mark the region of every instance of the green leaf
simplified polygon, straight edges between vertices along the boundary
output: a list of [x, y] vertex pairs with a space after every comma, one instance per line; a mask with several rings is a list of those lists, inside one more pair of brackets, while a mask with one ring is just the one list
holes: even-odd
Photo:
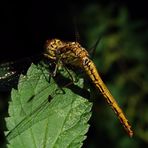
[[[17, 90], [13, 89], [11, 95], [12, 100], [9, 104], [9, 116], [6, 120], [8, 131], [6, 132], [7, 136], [8, 143], [8, 147], [13, 148], [25, 148], [32, 147], [30, 148], [42, 147], [47, 148], [58, 147], [62, 148], [71, 147], [81, 147], [83, 141], [86, 137], [85, 135], [88, 130], [89, 126], [87, 122], [90, 118], [91, 114], [90, 109], [91, 111], [92, 104], [85, 98], [79, 95], [71, 89], [65, 88], [59, 89], [56, 81], [51, 77], [49, 81], [49, 72], [45, 68], [37, 66], [32, 64], [28, 71], [26, 76], [21, 75], [20, 78]], [[78, 87], [80, 92], [82, 89], [82, 79], [76, 87]]]

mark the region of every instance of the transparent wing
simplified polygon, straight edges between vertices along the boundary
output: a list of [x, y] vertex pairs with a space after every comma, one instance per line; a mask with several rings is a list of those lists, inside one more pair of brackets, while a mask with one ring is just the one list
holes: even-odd
[[[32, 63], [38, 63], [42, 60], [44, 60], [45, 63], [44, 57], [43, 59], [41, 55], [37, 55], [39, 56], [30, 57], [26, 57], [22, 59], [20, 59], [16, 61], [12, 61], [1, 63], [0, 64], [0, 91], [9, 91], [13, 88], [11, 87], [16, 87], [17, 83], [18, 85], [18, 80], [20, 76], [20, 74], [24, 74], [28, 71], [27, 70], [31, 64]], [[47, 64], [47, 61], [46, 62]]]
[[11, 90], [12, 87], [17, 86], [15, 85], [19, 82], [18, 81], [20, 74], [26, 72], [30, 65], [31, 65], [32, 59], [28, 57], [29, 58], [25, 58], [15, 61], [11, 61], [3, 63], [0, 64], [0, 89], [1, 91], [6, 90], [4, 91]]

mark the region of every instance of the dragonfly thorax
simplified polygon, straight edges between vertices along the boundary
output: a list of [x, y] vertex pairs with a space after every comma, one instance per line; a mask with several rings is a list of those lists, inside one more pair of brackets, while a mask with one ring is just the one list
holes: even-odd
[[83, 58], [89, 56], [87, 51], [77, 42], [65, 42], [58, 39], [50, 39], [52, 40], [47, 40], [45, 45], [45, 49], [44, 56], [48, 58], [49, 59], [57, 61], [60, 59], [63, 63], [75, 65], [73, 66], [80, 66], [82, 63]]

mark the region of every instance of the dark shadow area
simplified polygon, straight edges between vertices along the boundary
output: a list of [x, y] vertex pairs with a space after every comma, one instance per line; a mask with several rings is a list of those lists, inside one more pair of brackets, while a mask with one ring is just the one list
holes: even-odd
[[70, 89], [72, 92], [87, 99], [90, 99], [90, 94], [88, 90], [87, 92], [87, 90], [82, 88], [77, 85], [74, 84], [71, 79], [64, 77], [62, 74], [58, 73], [56, 77], [54, 77], [55, 82], [56, 82], [59, 87], [59, 89], [66, 88]]

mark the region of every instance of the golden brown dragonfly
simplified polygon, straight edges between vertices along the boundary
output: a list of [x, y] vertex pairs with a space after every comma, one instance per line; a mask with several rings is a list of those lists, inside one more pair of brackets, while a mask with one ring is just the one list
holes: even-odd
[[77, 42], [65, 42], [58, 39], [52, 39], [47, 41], [45, 45], [45, 49], [44, 56], [51, 60], [52, 60], [56, 63], [56, 67], [54, 73], [55, 76], [56, 72], [57, 68], [58, 70], [59, 65], [63, 64], [68, 64], [72, 66], [81, 68], [89, 77], [92, 81], [92, 82], [98, 90], [100, 90], [102, 94], [115, 113], [119, 119], [124, 128], [130, 137], [134, 136], [133, 135], [133, 132], [131, 128], [131, 126], [129, 122], [125, 116], [122, 110], [102, 80], [98, 72], [94, 63], [89, 57], [89, 55], [87, 51]]

